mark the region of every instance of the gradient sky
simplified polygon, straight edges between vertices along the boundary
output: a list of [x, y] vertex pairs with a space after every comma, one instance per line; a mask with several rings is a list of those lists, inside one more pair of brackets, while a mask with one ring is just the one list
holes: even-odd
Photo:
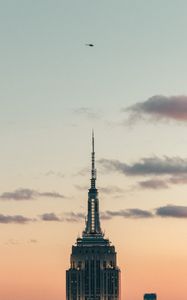
[[[159, 300], [186, 300], [187, 290], [187, 235], [186, 231], [187, 213], [187, 132], [187, 75], [187, 32], [187, 1], [106, 0], [54, 1], [1, 0], [0, 5], [0, 54], [0, 135], [1, 139], [0, 200], [0, 237], [1, 255], [0, 298], [4, 300], [65, 300], [65, 271], [69, 266], [71, 246], [84, 228], [84, 217], [86, 213], [90, 173], [91, 129], [95, 129], [98, 180], [97, 184], [100, 191], [100, 209], [102, 216], [102, 228], [116, 247], [118, 254], [118, 263], [122, 272], [122, 300], [140, 300], [145, 292], [157, 292]], [[93, 43], [95, 47], [86, 47], [85, 43]]]

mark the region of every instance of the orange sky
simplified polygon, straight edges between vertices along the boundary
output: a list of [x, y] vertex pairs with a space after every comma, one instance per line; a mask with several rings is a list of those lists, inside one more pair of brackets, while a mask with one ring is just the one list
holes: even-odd
[[[110, 236], [116, 248], [118, 255], [118, 263], [121, 269], [122, 275], [121, 279], [122, 291], [122, 299], [141, 299], [144, 292], [157, 292], [160, 300], [168, 299], [175, 300], [179, 294], [181, 300], [185, 300], [185, 296], [186, 288], [185, 284], [187, 272], [186, 267], [187, 259], [186, 250], [185, 229], [181, 233], [181, 228], [185, 228], [184, 221], [174, 221], [175, 228], [175, 232], [170, 231], [171, 223], [169, 220], [135, 220], [124, 220], [120, 219], [117, 221], [108, 221], [102, 222], [107, 229], [107, 236]], [[3, 270], [1, 295], [5, 300], [15, 299], [19, 296], [19, 299], [51, 299], [52, 295], [56, 299], [64, 299], [65, 295], [65, 271], [69, 266], [69, 260], [71, 245], [75, 240], [77, 229], [77, 224], [69, 225], [68, 232], [66, 224], [62, 223], [58, 224], [50, 224], [44, 225], [49, 227], [49, 233], [47, 237], [42, 238], [42, 231], [40, 227], [45, 227], [41, 224], [33, 225], [18, 225], [23, 228], [17, 228], [15, 232], [18, 236], [27, 236], [29, 231], [40, 240], [37, 242], [31, 242], [24, 240], [10, 241], [5, 245], [1, 246], [1, 269]], [[78, 224], [81, 229], [83, 224]]]

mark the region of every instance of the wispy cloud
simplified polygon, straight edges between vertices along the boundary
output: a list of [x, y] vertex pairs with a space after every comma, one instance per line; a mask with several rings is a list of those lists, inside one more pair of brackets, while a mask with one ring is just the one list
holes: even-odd
[[115, 217], [119, 217], [137, 219], [148, 218], [159, 217], [166, 218], [170, 217], [175, 218], [187, 218], [187, 206], [167, 205], [165, 206], [159, 207], [153, 210], [144, 210], [137, 208], [129, 209], [114, 211], [107, 211], [102, 213], [101, 216], [104, 219], [111, 219]]
[[56, 215], [56, 214], [52, 212], [53, 213], [45, 213], [40, 216], [41, 220], [46, 221], [61, 221], [63, 220]]
[[144, 210], [137, 208], [131, 208], [133, 209], [129, 209], [114, 211], [107, 211], [105, 212], [100, 216], [104, 219], [110, 219], [114, 217], [135, 218], [133, 219], [146, 218], [152, 218], [154, 216], [152, 212], [145, 210]]
[[17, 215], [13, 216], [0, 214], [0, 223], [9, 224], [9, 223], [24, 224], [34, 221], [34, 219], [28, 218], [24, 216], [21, 215]]
[[19, 188], [21, 189], [18, 189], [12, 192], [4, 192], [4, 193], [0, 195], [0, 199], [5, 200], [31, 200], [35, 198], [36, 194], [34, 190], [29, 189], [25, 189]]
[[168, 157], [166, 156], [162, 158], [156, 156], [154, 157], [143, 158], [139, 160], [139, 161], [132, 164], [127, 164], [116, 160], [100, 159], [99, 162], [105, 171], [115, 171], [123, 174], [129, 176], [155, 175], [187, 175], [187, 159], [183, 159], [179, 157]]
[[156, 208], [156, 215], [164, 218], [166, 217], [181, 218], [187, 218], [187, 206], [182, 206], [170, 205], [166, 205], [168, 206], [164, 206], [162, 207]]
[[62, 215], [58, 215], [52, 212], [48, 213], [45, 213], [39, 216], [42, 221], [49, 221], [66, 222], [77, 222], [82, 221], [85, 217], [85, 215], [83, 213], [79, 212], [76, 213], [72, 212], [67, 212]]
[[129, 121], [132, 123], [143, 118], [144, 119], [150, 119], [156, 120], [161, 119], [166, 120], [174, 120], [180, 122], [186, 122], [187, 120], [187, 96], [185, 95], [167, 96], [169, 97], [162, 95], [156, 95], [149, 98], [145, 101], [143, 102], [139, 102], [129, 107], [122, 109], [122, 111], [130, 113], [129, 114]]
[[159, 179], [155, 178], [147, 180], [141, 181], [138, 182], [138, 186], [144, 189], [156, 189], [154, 190], [161, 189], [166, 189], [170, 187], [172, 185], [187, 184], [187, 176], [185, 175], [173, 175], [175, 176], [168, 177], [162, 178], [164, 179]]
[[106, 187], [101, 187], [98, 189], [102, 192], [100, 193], [107, 194], [119, 194], [124, 193], [124, 190], [120, 188], [117, 186], [104, 186]]
[[187, 184], [187, 175], [185, 175], [187, 174], [183, 175], [172, 177], [168, 179], [168, 183], [173, 184]]
[[88, 189], [88, 186], [74, 185], [75, 188], [80, 191], [84, 191]]
[[30, 239], [29, 241], [28, 239], [28, 243], [34, 244], [38, 243], [38, 240], [34, 239]]
[[58, 171], [58, 172], [50, 170], [44, 174], [46, 175], [44, 176], [51, 176], [63, 178], [66, 176], [64, 174]]
[[163, 180], [155, 179], [151, 179], [149, 180], [139, 181], [138, 184], [141, 188], [146, 189], [155, 189], [153, 190], [161, 189], [165, 189], [169, 188], [167, 181]]
[[24, 240], [19, 240], [12, 238], [11, 239], [7, 239], [9, 240], [5, 242], [5, 245], [13, 246], [23, 244], [27, 245], [25, 244], [34, 244], [38, 243], [38, 240], [34, 239]]
[[[136, 208], [132, 208], [134, 209], [129, 209], [114, 211], [109, 211], [101, 212], [101, 219], [104, 220], [109, 220], [115, 217], [132, 218], [136, 219], [145, 218], [150, 218], [154, 216], [153, 212]], [[73, 223], [78, 222], [83, 222], [81, 221], [85, 220], [86, 216], [84, 213], [80, 212], [75, 212], [77, 213], [71, 212], [67, 212], [62, 215], [64, 216], [58, 216], [54, 213], [46, 213], [40, 216], [41, 220], [44, 221], [60, 221]]]
[[69, 222], [78, 222], [83, 220], [84, 218], [85, 220], [85, 214], [81, 213], [82, 212], [78, 213], [80, 212], [76, 213], [72, 212], [67, 212], [69, 213], [65, 213], [63, 217], [64, 221]]
[[63, 198], [65, 197], [61, 194], [56, 192], [39, 192], [35, 190], [26, 188], [21, 188], [11, 192], [5, 192], [0, 195], [0, 200], [13, 200], [17, 201], [28, 200], [33, 200], [39, 197], [57, 198]]
[[56, 192], [45, 192], [39, 193], [38, 191], [38, 196], [42, 197], [55, 198], [63, 198], [65, 197], [61, 194]]
[[20, 241], [19, 241], [15, 239], [12, 238], [10, 239], [6, 242], [5, 241], [5, 245], [14, 245], [12, 246], [20, 244]]
[[[158, 207], [154, 209], [145, 210], [138, 208], [121, 209], [113, 211], [109, 210], [100, 213], [100, 215], [102, 220], [110, 220], [114, 218], [119, 218], [117, 217], [128, 219], [147, 219], [159, 217], [166, 218], [170, 217], [171, 218], [187, 218], [187, 206], [171, 205], [164, 206]], [[82, 222], [85, 218], [85, 214], [81, 212], [67, 212], [62, 215], [58, 215], [53, 212], [45, 213], [39, 216], [39, 219], [34, 218], [30, 218], [20, 215], [15, 215], [13, 216], [0, 214], [0, 224], [18, 224], [22, 225], [38, 221], [40, 220], [46, 222], [68, 222], [73, 223]], [[37, 243], [37, 239], [30, 239], [27, 243]], [[13, 240], [12, 244], [18, 243]]]
[[91, 119], [91, 120], [95, 119], [99, 119], [101, 116], [101, 112], [95, 110], [89, 107], [80, 107], [78, 108], [73, 110], [73, 112], [77, 115], [78, 115], [88, 118], [86, 119]]
[[79, 170], [79, 171], [73, 174], [73, 176], [84, 176], [89, 174], [90, 170], [88, 167], [86, 167]]

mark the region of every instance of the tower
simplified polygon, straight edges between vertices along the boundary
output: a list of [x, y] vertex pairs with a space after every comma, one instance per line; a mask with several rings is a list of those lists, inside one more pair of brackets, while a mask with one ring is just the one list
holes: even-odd
[[92, 155], [91, 178], [91, 185], [88, 194], [88, 210], [85, 229], [82, 234], [83, 237], [77, 238], [76, 244], [72, 246], [72, 251], [70, 261], [70, 267], [66, 272], [66, 300], [120, 300], [120, 271], [117, 265], [115, 248], [108, 239], [105, 238], [100, 226], [98, 189], [96, 187], [95, 151], [94, 146], [94, 134], [92, 131]]

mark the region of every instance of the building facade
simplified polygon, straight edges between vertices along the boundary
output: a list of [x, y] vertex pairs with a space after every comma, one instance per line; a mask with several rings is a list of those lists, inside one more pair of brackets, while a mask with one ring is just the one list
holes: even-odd
[[144, 300], [157, 300], [157, 297], [155, 293], [150, 293], [152, 294], [145, 294], [144, 296]]
[[76, 244], [72, 246], [72, 251], [70, 261], [70, 268], [66, 272], [66, 300], [120, 300], [120, 271], [117, 265], [115, 248], [108, 239], [105, 238], [100, 226], [98, 189], [96, 187], [95, 151], [94, 150], [94, 135], [92, 135], [92, 157], [91, 180], [91, 185], [88, 194], [88, 210], [85, 229], [82, 234], [83, 237], [77, 238]]

